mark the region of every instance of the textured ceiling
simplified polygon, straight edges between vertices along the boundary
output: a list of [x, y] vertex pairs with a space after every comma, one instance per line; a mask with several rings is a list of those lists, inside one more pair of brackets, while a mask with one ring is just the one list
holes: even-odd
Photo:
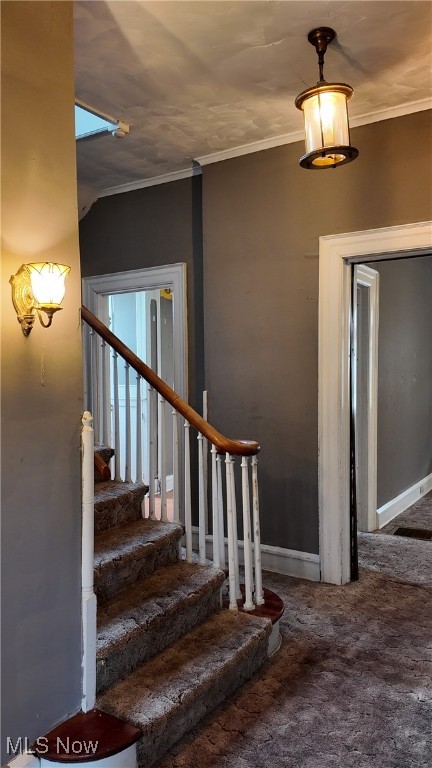
[[180, 0], [159, 2], [86, 0], [75, 3], [75, 44], [76, 98], [130, 125], [130, 134], [122, 139], [105, 136], [77, 143], [79, 185], [99, 192], [107, 188], [192, 167], [194, 158], [303, 129], [301, 113], [294, 107], [294, 98], [300, 91], [316, 82], [318, 75], [315, 51], [305, 38], [312, 27], [323, 25], [335, 27], [338, 37], [326, 54], [325, 76], [328, 81], [344, 81], [353, 86], [355, 93], [350, 105], [351, 118], [431, 98], [431, 3], [399, 0], [334, 2], [231, 0]]

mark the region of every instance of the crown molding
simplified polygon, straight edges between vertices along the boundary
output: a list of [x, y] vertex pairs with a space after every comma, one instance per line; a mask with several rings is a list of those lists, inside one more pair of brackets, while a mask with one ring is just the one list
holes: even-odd
[[195, 158], [198, 163], [203, 166], [214, 163], [230, 159], [244, 155], [269, 149], [279, 146], [304, 140], [304, 131], [302, 130], [273, 137], [234, 147], [230, 149], [216, 152], [207, 155], [201, 156]]
[[[300, 130], [238, 146], [229, 149], [195, 157], [193, 167], [104, 189], [99, 193], [99, 197], [103, 197], [136, 190], [202, 174], [202, 167], [214, 163], [300, 141], [304, 141], [304, 131]], [[350, 126], [353, 128], [372, 123], [399, 117], [421, 111], [432, 109], [432, 99], [425, 99], [356, 116], [350, 118]]]
[[[304, 141], [304, 131], [301, 130], [254, 142], [202, 156], [194, 159], [202, 166], [230, 159], [247, 154], [273, 148], [287, 144]], [[432, 99], [425, 99], [406, 104], [380, 110], [375, 112], [367, 113], [354, 117], [350, 117], [350, 126], [355, 127], [384, 120], [398, 117], [420, 111], [432, 109]]]
[[432, 99], [429, 98], [405, 104], [368, 113], [365, 113], [356, 117], [350, 117], [350, 127], [356, 127], [361, 126], [366, 124], [378, 122], [383, 120], [396, 118], [422, 111], [432, 109]]
[[137, 190], [157, 185], [192, 177], [194, 176], [201, 175], [202, 171], [201, 167], [197, 165], [190, 168], [175, 171], [158, 176], [142, 179], [132, 182], [107, 188], [101, 191], [98, 196], [99, 198]]

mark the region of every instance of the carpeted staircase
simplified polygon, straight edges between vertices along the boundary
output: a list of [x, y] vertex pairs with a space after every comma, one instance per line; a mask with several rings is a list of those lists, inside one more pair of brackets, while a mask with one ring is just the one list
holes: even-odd
[[[137, 747], [139, 768], [154, 765], [171, 746], [255, 672], [267, 658], [267, 645], [271, 630], [271, 620], [220, 609], [220, 591], [226, 575], [214, 567], [191, 564], [180, 560], [180, 540], [184, 532], [180, 525], [142, 519], [141, 504], [148, 489], [144, 485], [105, 481], [95, 483], [95, 587], [98, 603], [97, 674], [98, 708], [140, 728], [143, 732]], [[103, 454], [106, 461], [110, 453]]]

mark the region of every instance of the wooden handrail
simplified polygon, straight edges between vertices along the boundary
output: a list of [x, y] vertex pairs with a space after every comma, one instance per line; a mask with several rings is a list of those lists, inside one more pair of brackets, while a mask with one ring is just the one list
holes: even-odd
[[99, 453], [95, 452], [94, 457], [94, 467], [95, 475], [98, 479], [98, 481], [107, 481], [111, 480], [111, 472], [109, 466], [100, 455]]
[[256, 455], [260, 450], [259, 444], [255, 441], [233, 440], [225, 437], [215, 429], [178, 395], [150, 368], [117, 337], [92, 313], [83, 305], [81, 309], [81, 318], [102, 338], [141, 376], [179, 413], [199, 432], [215, 446], [218, 452], [246, 456]]

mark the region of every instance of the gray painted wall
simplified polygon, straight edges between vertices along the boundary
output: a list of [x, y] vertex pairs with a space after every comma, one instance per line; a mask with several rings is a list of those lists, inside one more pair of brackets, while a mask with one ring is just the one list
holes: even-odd
[[393, 499], [403, 491], [432, 472], [432, 255], [428, 257], [389, 261], [372, 265], [380, 274], [379, 339], [378, 429], [377, 491], [378, 507]]
[[[297, 165], [304, 148], [296, 143], [204, 167], [203, 174], [204, 285], [205, 329], [205, 370], [212, 420], [221, 430], [237, 437], [257, 439], [261, 443], [260, 484], [264, 543], [318, 553], [317, 372], [318, 338], [318, 236], [426, 220], [431, 218], [431, 122], [430, 111], [353, 129], [351, 138], [361, 153], [358, 160], [340, 169], [317, 172], [304, 171]], [[422, 148], [422, 153], [400, 152], [414, 142]]]
[[[318, 333], [318, 236], [426, 220], [431, 217], [430, 188], [431, 112], [423, 112], [354, 129], [351, 136], [361, 155], [357, 161], [335, 171], [309, 172], [298, 167], [298, 159], [303, 153], [303, 144], [292, 144], [204, 167], [202, 180], [203, 260], [201, 264], [199, 199], [192, 206], [189, 180], [99, 200], [81, 224], [82, 271], [86, 275], [167, 263], [171, 249], [178, 248], [172, 261], [180, 261], [179, 252], [184, 251], [195, 276], [189, 310], [193, 333], [204, 327], [205, 384], [209, 391], [210, 419], [215, 426], [231, 437], [258, 439], [261, 443], [260, 482], [264, 543], [318, 553], [317, 373]], [[401, 152], [401, 147], [412, 146], [414, 141], [422, 153]], [[199, 348], [196, 335], [190, 353]]]
[[[81, 339], [79, 319], [80, 281], [75, 177], [74, 96], [72, 29], [72, 3], [2, 3], [2, 190], [1, 373], [1, 485], [2, 541], [1, 561], [2, 765], [6, 760], [7, 739], [29, 738], [30, 743], [81, 708], [81, 521], [80, 432], [82, 408]], [[42, 329], [37, 320], [29, 338], [23, 337], [12, 303], [8, 279], [24, 263], [43, 260], [58, 261], [72, 266], [62, 311], [55, 315], [51, 329]]]

